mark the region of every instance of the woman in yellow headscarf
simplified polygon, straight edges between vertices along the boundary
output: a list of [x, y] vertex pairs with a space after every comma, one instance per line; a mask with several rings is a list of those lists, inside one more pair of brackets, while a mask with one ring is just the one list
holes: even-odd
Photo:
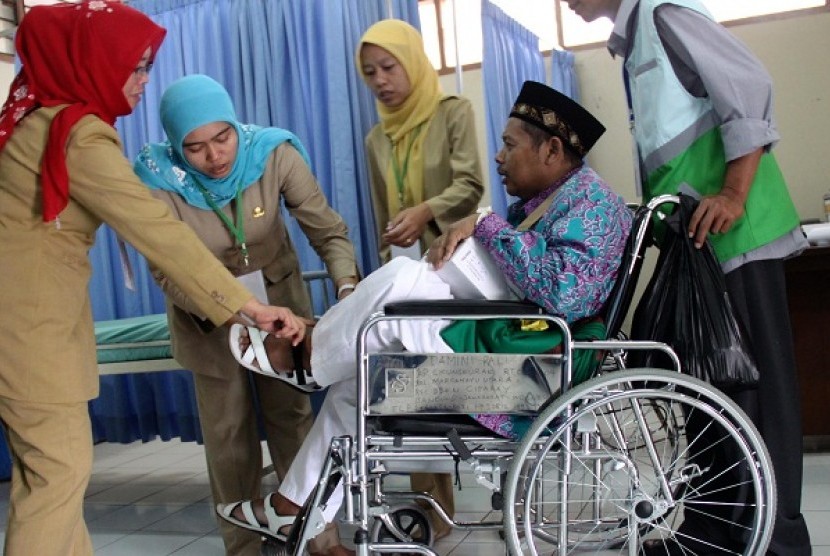
[[361, 38], [356, 53], [358, 69], [375, 96], [380, 121], [365, 138], [374, 211], [380, 242], [382, 260], [386, 261], [400, 249], [408, 249], [420, 254], [452, 223], [474, 212], [483, 194], [482, 168], [478, 151], [471, 103], [467, 99], [441, 93], [437, 74], [426, 56], [421, 35], [414, 27], [400, 20], [388, 19], [372, 25]]
[[[365, 32], [356, 49], [356, 60], [359, 71], [377, 99], [376, 106], [381, 121], [367, 134], [366, 144], [375, 221], [378, 231], [381, 261], [385, 262], [400, 253], [418, 258], [449, 225], [475, 211], [483, 193], [482, 172], [476, 137], [472, 107], [467, 99], [442, 93], [437, 74], [425, 53], [421, 35], [414, 27], [400, 20], [388, 19], [374, 24]], [[412, 490], [429, 492], [452, 517], [454, 510], [451, 476], [444, 474], [411, 474]], [[450, 527], [429, 510], [437, 539], [450, 532]]]

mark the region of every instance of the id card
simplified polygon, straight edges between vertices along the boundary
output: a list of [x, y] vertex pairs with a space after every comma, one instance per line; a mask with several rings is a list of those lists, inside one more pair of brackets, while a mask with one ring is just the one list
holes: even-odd
[[243, 275], [237, 277], [237, 280], [245, 286], [250, 292], [254, 294], [255, 298], [264, 304], [269, 304], [266, 291], [264, 276], [261, 270]]
[[119, 237], [117, 240], [122, 271], [124, 278], [124, 284], [127, 289], [134, 292], [136, 289], [133, 268], [128, 255], [125, 242]]

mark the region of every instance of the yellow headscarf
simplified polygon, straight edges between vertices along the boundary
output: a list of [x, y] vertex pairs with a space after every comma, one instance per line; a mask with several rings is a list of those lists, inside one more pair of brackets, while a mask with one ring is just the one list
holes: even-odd
[[[359, 73], [363, 76], [361, 60], [361, 51], [364, 44], [373, 44], [386, 50], [396, 58], [407, 74], [411, 87], [410, 94], [402, 104], [392, 109], [376, 100], [376, 106], [384, 133], [391, 139], [392, 155], [398, 164], [398, 168], [403, 168], [408, 154], [409, 158], [404, 183], [404, 205], [408, 207], [415, 206], [423, 201], [423, 145], [430, 119], [434, 114], [443, 95], [440, 88], [437, 74], [425, 53], [421, 34], [413, 27], [402, 20], [389, 19], [376, 22], [363, 35], [357, 47], [356, 60]], [[394, 217], [401, 209], [393, 160], [390, 161], [386, 176], [389, 217]]]

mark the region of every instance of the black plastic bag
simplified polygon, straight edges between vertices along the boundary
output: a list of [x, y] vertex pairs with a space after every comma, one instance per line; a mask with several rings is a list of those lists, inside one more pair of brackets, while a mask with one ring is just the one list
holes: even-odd
[[[635, 311], [632, 329], [632, 339], [659, 341], [670, 345], [678, 355], [683, 372], [708, 382], [718, 388], [729, 389], [755, 386], [760, 375], [750, 354], [748, 340], [736, 319], [727, 294], [724, 276], [709, 241], [700, 249], [695, 248], [692, 239], [687, 236], [688, 223], [697, 204], [691, 197], [680, 195], [680, 204], [675, 213], [666, 218], [660, 252], [655, 271]], [[666, 354], [650, 352], [635, 352], [631, 366], [668, 367]]]

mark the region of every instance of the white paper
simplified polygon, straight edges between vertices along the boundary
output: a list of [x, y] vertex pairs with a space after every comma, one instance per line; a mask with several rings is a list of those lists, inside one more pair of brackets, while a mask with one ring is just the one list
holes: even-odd
[[471, 237], [458, 244], [451, 258], [436, 272], [441, 279], [450, 286], [453, 297], [463, 299], [515, 300], [521, 298], [516, 287], [508, 282], [487, 251]]
[[264, 304], [269, 304], [266, 291], [264, 276], [261, 270], [243, 275], [237, 277], [237, 280], [243, 284], [255, 297], [258, 300]]

